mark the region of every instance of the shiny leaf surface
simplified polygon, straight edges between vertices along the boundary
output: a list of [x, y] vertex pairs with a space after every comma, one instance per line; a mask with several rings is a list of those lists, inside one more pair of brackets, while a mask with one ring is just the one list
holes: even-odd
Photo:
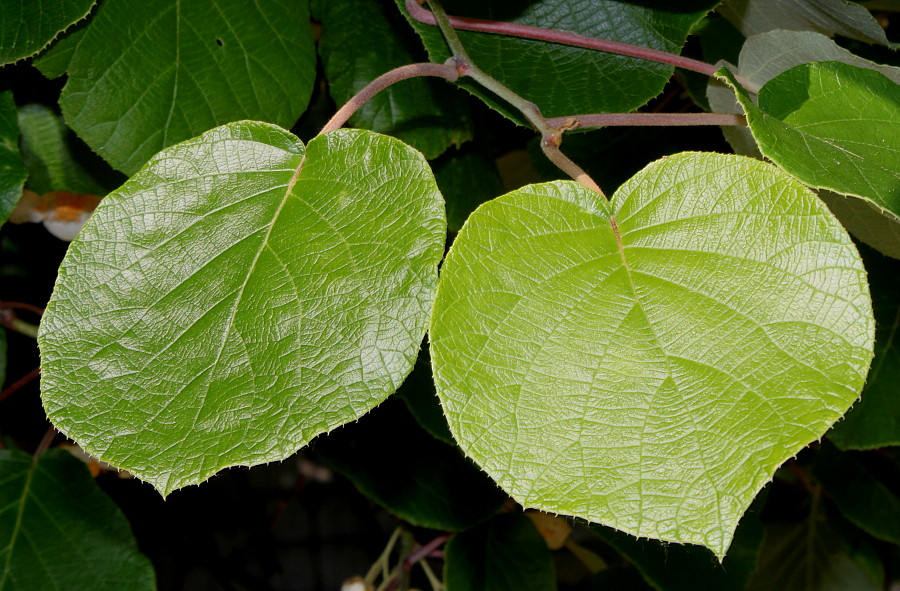
[[283, 129], [256, 121], [225, 125], [160, 153], [137, 175], [103, 201], [68, 252], [40, 330], [43, 405], [54, 424], [94, 456], [152, 483], [163, 494], [202, 481], [226, 466], [258, 464], [285, 458], [317, 435], [359, 417], [393, 393], [411, 369], [424, 334], [436, 283], [436, 268], [443, 251], [445, 226], [442, 199], [422, 155], [394, 139], [359, 130], [342, 130], [313, 139], [306, 147]]
[[480, 206], [460, 232], [444, 264], [430, 332], [437, 387], [454, 437], [465, 451], [514, 498], [527, 507], [585, 518], [638, 536], [705, 545], [723, 557], [741, 515], [781, 463], [821, 435], [857, 399], [872, 355], [873, 320], [864, 269], [848, 235], [813, 193], [772, 166], [744, 157], [687, 153], [656, 161], [622, 186], [609, 203], [575, 183], [563, 181], [527, 187]]

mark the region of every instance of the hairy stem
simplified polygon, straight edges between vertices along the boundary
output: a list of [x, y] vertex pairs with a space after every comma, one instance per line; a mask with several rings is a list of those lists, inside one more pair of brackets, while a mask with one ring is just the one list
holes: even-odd
[[[542, 136], [541, 146], [544, 152], [553, 163], [585, 187], [605, 197], [601, 189], [582, 169], [559, 150], [562, 134], [560, 129], [548, 123], [535, 104], [523, 98], [475, 65], [470, 59], [459, 39], [450, 20], [444, 11], [439, 0], [428, 0], [435, 22], [440, 29], [454, 57], [457, 68], [461, 75], [469, 76], [476, 82], [499, 97], [518, 110], [534, 127]], [[407, 9], [413, 5], [423, 11], [414, 0], [406, 0]]]
[[451, 65], [427, 63], [417, 63], [399, 67], [379, 76], [363, 88], [344, 105], [336, 113], [325, 125], [319, 133], [321, 135], [341, 128], [353, 114], [381, 90], [399, 81], [415, 77], [426, 76], [431, 76], [443, 78], [454, 83], [460, 75], [458, 69]]
[[565, 130], [587, 127], [627, 126], [747, 126], [746, 119], [743, 115], [735, 114], [701, 113], [603, 113], [601, 114], [588, 114], [546, 119], [547, 124], [558, 129]]
[[[718, 69], [716, 66], [674, 54], [633, 45], [603, 39], [587, 37], [573, 33], [511, 23], [453, 16], [445, 16], [447, 23], [455, 29], [498, 34], [544, 41], [629, 56], [667, 64], [704, 74], [713, 77]], [[428, 12], [414, 0], [406, 0], [406, 6], [410, 16], [421, 23], [441, 25], [438, 11]], [[433, 8], [433, 2], [428, 2]]]

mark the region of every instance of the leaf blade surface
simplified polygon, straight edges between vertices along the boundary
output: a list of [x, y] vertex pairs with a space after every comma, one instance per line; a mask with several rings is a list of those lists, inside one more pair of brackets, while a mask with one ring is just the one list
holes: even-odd
[[873, 320], [863, 267], [846, 233], [813, 194], [769, 165], [734, 156], [683, 154], [655, 162], [618, 190], [611, 204], [569, 181], [530, 186], [481, 206], [463, 228], [444, 264], [431, 327], [432, 355], [438, 391], [453, 434], [465, 452], [521, 504], [547, 511], [579, 516], [638, 536], [705, 545], [721, 557], [727, 549], [740, 516], [781, 463], [824, 432], [858, 397], [872, 353]]
[[163, 494], [203, 480], [229, 465], [251, 465], [285, 458], [319, 434], [364, 414], [396, 389], [413, 366], [432, 301], [445, 225], [441, 197], [421, 155], [395, 140], [369, 132], [343, 130], [314, 139], [307, 147], [278, 127], [255, 121], [226, 125], [158, 154], [142, 171], [102, 203], [66, 256], [40, 332], [43, 402], [50, 419], [91, 454], [154, 484]]

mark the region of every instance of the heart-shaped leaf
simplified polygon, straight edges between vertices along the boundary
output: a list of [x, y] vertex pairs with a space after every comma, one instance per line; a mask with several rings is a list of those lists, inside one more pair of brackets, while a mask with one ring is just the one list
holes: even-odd
[[781, 463], [821, 435], [857, 399], [872, 355], [873, 319], [864, 268], [846, 232], [813, 193], [771, 165], [739, 156], [687, 153], [656, 161], [623, 185], [609, 202], [569, 180], [530, 186], [484, 204], [468, 219], [444, 263], [431, 328], [431, 349], [438, 391], [453, 434], [465, 452], [522, 505], [596, 521], [638, 536], [705, 545], [723, 557], [742, 513]]
[[104, 199], [67, 254], [40, 330], [43, 403], [51, 421], [90, 453], [151, 483], [164, 494], [203, 480], [226, 466], [251, 465], [285, 458], [317, 435], [361, 416], [393, 392], [413, 367], [431, 307], [446, 233], [442, 200], [424, 157], [399, 141], [370, 132], [343, 130], [313, 139], [306, 149], [294, 136], [275, 126], [255, 121], [225, 125], [162, 152], [120, 189]]

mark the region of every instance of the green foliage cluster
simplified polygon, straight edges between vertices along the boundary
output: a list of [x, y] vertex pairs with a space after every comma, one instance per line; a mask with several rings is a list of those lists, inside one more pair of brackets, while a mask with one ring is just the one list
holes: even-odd
[[[42, 406], [53, 426], [93, 458], [153, 485], [164, 497], [231, 468], [281, 461], [302, 449], [348, 479], [401, 524], [364, 583], [406, 589], [412, 572], [434, 590], [579, 589], [884, 589], [894, 584], [900, 560], [900, 425], [896, 334], [900, 318], [900, 64], [883, 26], [900, 18], [897, 6], [829, 0], [695, 0], [673, 4], [648, 0], [492, 0], [418, 3], [385, 0], [224, 2], [2, 0], [0, 61], [60, 81], [61, 95], [26, 104], [15, 82], [0, 89], [0, 222], [42, 221], [56, 236], [73, 236], [38, 330], [16, 314], [46, 304], [0, 301], [3, 326], [38, 338]], [[138, 550], [125, 519], [76, 459], [53, 446], [52, 429], [31, 456], [9, 438], [0, 454], [0, 590], [154, 588], [153, 566]], [[7, 367], [5, 333], [0, 330], [0, 406], [21, 387], [19, 368]], [[778, 505], [780, 491], [792, 488], [802, 495], [801, 509], [787, 516]], [[93, 214], [63, 201], [71, 194], [103, 197]], [[74, 136], [94, 153], [86, 161], [72, 150]]]

